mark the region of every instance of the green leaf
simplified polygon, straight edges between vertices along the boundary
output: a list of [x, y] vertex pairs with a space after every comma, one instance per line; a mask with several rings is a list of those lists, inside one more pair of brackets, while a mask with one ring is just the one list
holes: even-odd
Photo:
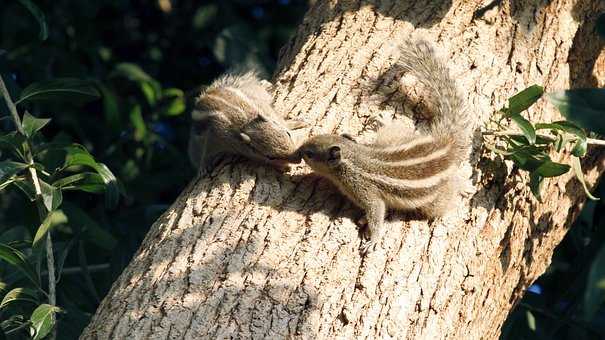
[[529, 182], [530, 189], [535, 198], [540, 202], [542, 202], [542, 195], [541, 195], [545, 181], [544, 183], [544, 177], [541, 176], [534, 172], [533, 172], [531, 173], [530, 174], [530, 184]]
[[563, 116], [569, 121], [576, 124], [581, 127], [600, 134], [605, 134], [605, 89], [598, 89], [579, 89], [556, 92], [547, 94], [548, 100], [557, 107]]
[[32, 202], [35, 201], [36, 197], [35, 188], [34, 190], [33, 184], [29, 181], [17, 181], [13, 183], [13, 184], [19, 188]]
[[585, 156], [587, 151], [587, 140], [584, 136], [584, 138], [578, 138], [571, 152], [573, 156], [581, 157]]
[[582, 170], [580, 161], [578, 157], [571, 156], [571, 166], [577, 179], [579, 180], [582, 185], [585, 192], [588, 198], [592, 200], [598, 200], [600, 199], [596, 197], [591, 194], [586, 185], [583, 172]]
[[31, 281], [39, 288], [39, 280], [37, 274], [27, 260], [24, 254], [18, 250], [11, 247], [5, 244], [0, 243], [0, 259], [1, 259], [16, 267]]
[[57, 78], [52, 80], [41, 81], [30, 85], [23, 90], [19, 98], [15, 103], [16, 104], [26, 101], [51, 100], [62, 100], [80, 104], [100, 98], [100, 94], [93, 82], [74, 78]]
[[66, 156], [63, 168], [67, 168], [78, 165], [83, 166], [87, 166], [92, 168], [96, 168], [97, 164], [92, 155], [82, 146], [77, 144], [74, 144], [64, 148]]
[[62, 193], [60, 189], [53, 186], [41, 180], [40, 181], [40, 187], [43, 199], [43, 203], [49, 212], [57, 209], [61, 205], [62, 201]]
[[109, 207], [114, 207], [118, 201], [120, 192], [117, 180], [116, 178], [106, 165], [102, 163], [97, 163], [84, 147], [76, 144], [73, 145], [66, 148], [65, 149], [67, 153], [65, 162], [63, 168], [79, 165], [83, 166], [87, 166], [95, 170], [101, 177], [106, 186], [105, 197], [106, 205]]
[[22, 160], [25, 161], [24, 152], [23, 146], [26, 140], [25, 136], [15, 131], [14, 131], [7, 134], [0, 136], [0, 150], [6, 150], [12, 152]]
[[584, 292], [584, 303], [583, 307], [584, 317], [586, 321], [591, 321], [605, 301], [605, 246], [601, 246], [601, 248], [592, 262], [589, 274], [587, 279], [586, 288]]
[[25, 135], [30, 138], [34, 136], [36, 132], [43, 128], [47, 124], [49, 123], [51, 119], [37, 118], [31, 115], [26, 111], [23, 117], [22, 123]]
[[185, 111], [186, 107], [186, 105], [184, 99], [185, 98], [179, 97], [172, 99], [167, 103], [161, 106], [159, 113], [164, 116], [176, 116], [181, 114]]
[[6, 227], [4, 231], [0, 235], [0, 243], [7, 244], [14, 241], [27, 241], [31, 242], [31, 236], [29, 230], [29, 228], [23, 225], [19, 225], [14, 227]]
[[506, 112], [511, 115], [515, 115], [527, 109], [532, 105], [538, 100], [539, 100], [543, 93], [543, 87], [537, 85], [533, 85], [529, 87], [518, 93], [509, 99], [509, 104], [508, 108]]
[[521, 130], [523, 134], [530, 144], [535, 144], [536, 138], [536, 133], [534, 128], [530, 122], [519, 114], [515, 113], [516, 114], [511, 114], [510, 117], [517, 125]]
[[513, 154], [515, 152], [511, 151], [505, 150], [499, 148], [494, 145], [491, 145], [487, 143], [485, 143], [484, 146], [488, 149], [498, 154], [505, 156], [509, 156]]
[[559, 163], [553, 162], [549, 160], [545, 160], [535, 171], [536, 174], [543, 177], [554, 177], [562, 175], [568, 172], [570, 168], [570, 166], [566, 164]]
[[531, 312], [532, 311], [527, 310], [526, 313], [527, 325], [530, 330], [535, 332], [536, 330], [536, 320], [534, 316]]
[[46, 40], [48, 36], [48, 30], [46, 21], [44, 13], [30, 0], [18, 0], [24, 6], [25, 6], [38, 22], [40, 27], [39, 38], [41, 40]]
[[24, 163], [9, 161], [1, 161], [0, 164], [0, 182], [2, 182], [11, 177], [17, 174], [28, 167], [28, 165]]
[[149, 104], [153, 106], [157, 101], [159, 93], [156, 93], [156, 90], [150, 81], [146, 81], [144, 82], [139, 83], [140, 88], [148, 103]]
[[55, 327], [56, 319], [55, 315], [62, 310], [59, 307], [47, 304], [41, 304], [34, 310], [30, 318], [32, 324], [33, 332], [33, 340], [38, 340], [42, 339], [48, 335], [52, 330]]
[[33, 303], [38, 305], [38, 296], [37, 291], [29, 288], [14, 288], [6, 294], [0, 303], [0, 309], [1, 309], [13, 303], [20, 301], [24, 301]]
[[142, 116], [141, 109], [140, 105], [135, 105], [130, 111], [129, 117], [131, 122], [134, 127], [134, 138], [136, 141], [140, 141], [144, 138], [147, 133], [147, 128], [144, 120]]
[[137, 65], [132, 63], [118, 63], [110, 75], [111, 76], [121, 76], [133, 81], [138, 82], [149, 82], [154, 80], [150, 76]]
[[579, 137], [586, 137], [586, 133], [583, 129], [572, 123], [567, 121], [558, 121], [550, 123], [539, 123], [535, 124], [536, 130], [547, 129], [563, 131]]
[[541, 150], [533, 146], [522, 146], [513, 148], [513, 154], [508, 157], [510, 159], [514, 161], [514, 162], [520, 169], [528, 171], [533, 172], [545, 162], [551, 159]]
[[164, 90], [163, 97], [163, 103], [160, 107], [159, 114], [166, 116], [176, 116], [182, 114], [185, 110], [186, 106], [184, 98], [184, 92], [177, 88], [170, 88]]
[[196, 11], [193, 17], [192, 25], [197, 31], [207, 26], [211, 23], [212, 19], [215, 18], [218, 11], [218, 6], [214, 4], [200, 6]]
[[83, 172], [56, 180], [52, 185], [63, 190], [80, 190], [85, 192], [94, 193], [101, 193], [105, 192], [106, 187], [102, 177], [99, 174], [90, 172]]
[[40, 242], [43, 242], [46, 234], [58, 225], [66, 223], [68, 220], [64, 213], [61, 211], [53, 211], [48, 213], [41, 225], [39, 227], [36, 233], [32, 242], [32, 247], [35, 248], [40, 246]]
[[103, 180], [106, 186], [105, 203], [107, 207], [115, 207], [118, 202], [119, 198], [120, 190], [118, 182], [116, 178], [106, 165], [102, 163], [98, 163], [96, 170]]

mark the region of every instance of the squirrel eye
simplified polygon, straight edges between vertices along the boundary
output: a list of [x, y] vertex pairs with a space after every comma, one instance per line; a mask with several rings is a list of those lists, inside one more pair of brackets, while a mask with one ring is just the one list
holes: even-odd
[[262, 114], [260, 114], [257, 116], [257, 120], [259, 120], [261, 122], [267, 122], [270, 120], [267, 117]]
[[291, 139], [292, 137], [289, 131], [287, 129], [286, 132], [287, 134]]

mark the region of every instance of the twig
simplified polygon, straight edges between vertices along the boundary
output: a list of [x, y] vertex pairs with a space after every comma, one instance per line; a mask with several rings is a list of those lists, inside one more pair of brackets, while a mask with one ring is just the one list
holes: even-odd
[[26, 322], [25, 322], [20, 325], [19, 326], [5, 332], [6, 335], [8, 335], [18, 331], [31, 325], [31, 323], [32, 322], [28, 321]]
[[[108, 263], [102, 263], [104, 264], [88, 265], [88, 270], [90, 273], [102, 271], [106, 270], [110, 268], [110, 264]], [[82, 272], [82, 267], [69, 267], [65, 268], [61, 271], [62, 275], [64, 275], [77, 274]], [[41, 276], [47, 276], [49, 272], [45, 271], [41, 273]]]
[[[517, 131], [509, 131], [511, 130], [499, 131], [489, 130], [481, 132], [485, 136], [491, 135], [496, 136], [524, 136], [523, 134]], [[605, 140], [587, 138], [587, 144], [605, 146]], [[550, 135], [544, 134], [536, 134], [536, 136], [546, 139], [550, 141], [556, 141], [556, 138]]]
[[16, 107], [10, 97], [10, 94], [7, 89], [4, 82], [2, 77], [0, 75], [0, 91], [2, 94], [5, 100], [6, 104], [10, 111], [15, 124], [18, 131], [22, 134], [24, 134], [23, 128], [22, 127], [20, 118], [16, 109]]
[[[44, 204], [39, 179], [34, 164], [33, 156], [31, 152], [32, 148], [28, 140], [24, 144], [24, 152], [26, 160], [29, 166], [28, 168], [32, 182], [34, 186], [36, 197], [36, 204], [41, 224], [44, 221], [48, 213]], [[55, 306], [56, 304], [56, 284], [55, 279], [54, 256], [51, 236], [51, 232], [48, 230], [46, 240], [46, 253], [48, 276], [48, 292], [49, 304]], [[16, 107], [10, 96], [2, 77], [0, 75], [0, 91], [10, 111], [17, 129], [20, 134], [25, 135]], [[56, 325], [51, 334], [50, 339], [53, 340], [56, 338]]]

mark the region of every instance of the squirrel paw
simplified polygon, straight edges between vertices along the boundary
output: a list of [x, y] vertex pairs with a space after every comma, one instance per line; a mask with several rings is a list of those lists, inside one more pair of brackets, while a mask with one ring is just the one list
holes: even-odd
[[363, 240], [360, 247], [360, 253], [363, 255], [367, 255], [371, 253], [376, 250], [377, 243], [375, 241], [369, 240]]
[[368, 118], [368, 123], [374, 126], [377, 130], [384, 127], [389, 124], [391, 120], [390, 118], [386, 118], [379, 116], [372, 116]]
[[476, 187], [468, 180], [463, 182], [462, 186], [460, 189], [460, 195], [464, 198], [469, 198], [473, 196], [477, 191]]

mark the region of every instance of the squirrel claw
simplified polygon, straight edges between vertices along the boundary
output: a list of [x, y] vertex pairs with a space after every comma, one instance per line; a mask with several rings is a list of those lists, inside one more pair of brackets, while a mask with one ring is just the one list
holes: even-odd
[[371, 253], [376, 250], [376, 247], [377, 243], [371, 240], [364, 240], [361, 245], [360, 248], [360, 253], [363, 255], [367, 255]]

